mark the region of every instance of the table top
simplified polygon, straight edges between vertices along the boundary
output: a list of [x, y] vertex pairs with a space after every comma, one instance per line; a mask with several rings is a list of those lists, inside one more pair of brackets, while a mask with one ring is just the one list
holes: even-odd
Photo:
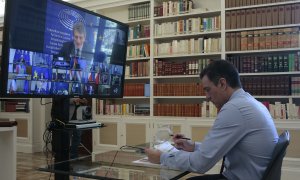
[[158, 180], [177, 179], [184, 176], [189, 173], [167, 168], [159, 165], [153, 164], [144, 164], [132, 162], [146, 157], [146, 155], [142, 153], [132, 152], [125, 152], [120, 150], [118, 151], [111, 151], [94, 155], [95, 156], [87, 156], [76, 159], [71, 160], [43, 166], [37, 170], [43, 171], [75, 176], [82, 177], [97, 179], [128, 179], [133, 180], [154, 179]]

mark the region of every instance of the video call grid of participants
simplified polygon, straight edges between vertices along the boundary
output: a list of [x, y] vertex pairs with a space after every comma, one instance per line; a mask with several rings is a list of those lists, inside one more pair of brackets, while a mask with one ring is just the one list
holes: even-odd
[[93, 63], [83, 59], [78, 59], [72, 58], [68, 61], [59, 58], [55, 58], [53, 55], [17, 49], [10, 49], [9, 58], [9, 78], [7, 86], [7, 90], [9, 94], [30, 94], [53, 95], [94, 95], [99, 94], [108, 96], [118, 89], [120, 89], [123, 70], [123, 66], [97, 62]]

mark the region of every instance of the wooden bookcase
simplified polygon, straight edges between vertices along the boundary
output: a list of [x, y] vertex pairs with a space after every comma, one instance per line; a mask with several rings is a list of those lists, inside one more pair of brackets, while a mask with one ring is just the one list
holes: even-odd
[[[44, 142], [43, 141], [43, 134], [46, 127], [46, 122], [49, 121], [50, 107], [42, 106], [40, 104], [40, 99], [32, 99], [34, 98], [27, 99], [23, 99], [0, 98], [1, 109], [0, 116], [0, 121], [17, 121], [18, 124], [16, 133], [17, 139], [16, 143], [17, 147], [16, 151], [19, 152], [31, 153], [35, 152], [39, 152], [43, 151]], [[26, 102], [26, 107], [20, 107], [24, 102]], [[7, 104], [7, 100], [14, 103], [12, 104]], [[13, 102], [21, 102], [21, 104], [18, 105]], [[20, 109], [16, 111], [16, 106]], [[43, 102], [44, 104], [46, 99], [44, 99]]]
[[[100, 104], [98, 100], [94, 100], [94, 118], [98, 119], [107, 124], [109, 128], [98, 131], [94, 133], [94, 151], [104, 151], [108, 149], [117, 149], [121, 146], [127, 144], [134, 145], [143, 143], [153, 141], [157, 129], [163, 126], [168, 126], [175, 132], [195, 134], [195, 138], [202, 139], [194, 133], [189, 133], [194, 126], [198, 128], [198, 123], [194, 124], [195, 115], [200, 113], [199, 105], [206, 100], [204, 94], [196, 93], [199, 86], [198, 67], [203, 64], [201, 60], [210, 59], [220, 59], [224, 53], [223, 46], [221, 40], [222, 33], [221, 6], [220, 1], [209, 2], [197, 1], [194, 4], [197, 9], [188, 10], [181, 13], [162, 16], [154, 16], [154, 9], [164, 4], [163, 1], [133, 1], [135, 2], [124, 4], [116, 4], [109, 7], [104, 6], [94, 10], [96, 12], [128, 24], [130, 27], [143, 26], [149, 26], [150, 30], [150, 36], [136, 39], [129, 39], [128, 46], [144, 43], [150, 43], [150, 54], [143, 55], [140, 57], [127, 57], [127, 64], [134, 62], [149, 62], [149, 76], [144, 76], [136, 77], [130, 74], [126, 78], [125, 85], [135, 83], [150, 84], [150, 97], [144, 96], [126, 96], [122, 99], [109, 100], [110, 103], [119, 104], [125, 103], [130, 104], [148, 104], [150, 108], [150, 114], [146, 116], [112, 114], [114, 115], [101, 114], [97, 108]], [[155, 29], [159, 24], [178, 23], [182, 23], [188, 19], [193, 20], [206, 18], [207, 19], [211, 18], [210, 23], [214, 17], [218, 17], [218, 28], [204, 29], [206, 30], [195, 29], [185, 32], [183, 30], [169, 34], [165, 33], [161, 34], [155, 33]], [[200, 39], [211, 39], [209, 43], [214, 39], [218, 39], [220, 44], [213, 50], [206, 49], [190, 51], [182, 51], [179, 46], [176, 52], [170, 53], [159, 53], [160, 45], [166, 43], [171, 43], [175, 41], [183, 47], [186, 43], [190, 43], [191, 39], [194, 41]], [[178, 74], [158, 74], [155, 70], [158, 64], [154, 61], [166, 62], [172, 64], [185, 65], [186, 73]], [[129, 21], [128, 18], [131, 14], [129, 9], [135, 6], [142, 6], [146, 3], [150, 3], [150, 17], [138, 18]], [[189, 112], [189, 118], [183, 115], [175, 117], [169, 114], [184, 103], [186, 110], [194, 105], [194, 109], [198, 109], [198, 113], [193, 112]], [[169, 90], [175, 89], [173, 93], [157, 93], [153, 88], [165, 86], [163, 85], [169, 83]], [[155, 110], [157, 106], [165, 106], [165, 110], [159, 112], [170, 110], [162, 116]], [[176, 89], [194, 89], [193, 91], [187, 91], [175, 94]], [[212, 119], [210, 119], [209, 124], [206, 128], [211, 126]], [[201, 118], [199, 119], [207, 120], [207, 118]], [[177, 26], [183, 27], [183, 24]]]
[[[294, 151], [300, 147], [297, 139], [299, 131], [299, 118], [298, 109], [300, 97], [298, 93], [299, 86], [297, 85], [299, 73], [299, 59], [298, 54], [300, 49], [299, 38], [299, 12], [300, 1], [267, 1], [263, 0], [257, 1], [243, 1], [227, 0], [225, 3], [225, 59], [230, 61], [239, 69], [242, 82], [244, 89], [249, 92], [266, 105], [270, 111], [273, 117], [279, 134], [286, 128], [291, 132], [291, 143], [289, 147], [283, 164], [288, 169], [297, 165], [291, 162], [299, 162], [300, 154]], [[283, 172], [283, 179], [288, 179], [299, 172], [293, 172], [288, 170]]]

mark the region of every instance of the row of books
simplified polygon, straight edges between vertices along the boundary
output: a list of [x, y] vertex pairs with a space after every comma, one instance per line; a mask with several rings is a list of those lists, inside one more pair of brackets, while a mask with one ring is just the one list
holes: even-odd
[[277, 102], [271, 103], [268, 101], [263, 101], [262, 104], [264, 104], [267, 108], [269, 111], [271, 115], [274, 119], [280, 119], [284, 120], [291, 119], [299, 119], [300, 117], [300, 110], [299, 106], [298, 106], [293, 103], [285, 103]]
[[155, 44], [154, 47], [154, 54], [155, 56], [166, 55], [187, 54], [209, 53], [214, 52], [220, 52], [221, 50], [221, 38], [210, 38], [204, 39], [206, 38], [200, 38], [196, 39], [190, 38], [192, 39], [178, 40], [173, 40], [172, 42], [166, 43]]
[[150, 2], [146, 2], [148, 3], [138, 4], [137, 4], [129, 6], [128, 11], [128, 19], [129, 21], [136, 20], [145, 19], [150, 18]]
[[129, 28], [129, 32], [127, 33], [129, 33], [128, 38], [130, 40], [142, 38], [149, 38], [150, 36], [150, 25], [146, 25], [138, 24], [134, 26], [130, 26]]
[[255, 50], [267, 49], [290, 48], [295, 48], [300, 46], [300, 42], [299, 38], [300, 38], [299, 30], [298, 26], [293, 28], [287, 28], [273, 29], [265, 30], [247, 31], [228, 33], [226, 33], [226, 42], [225, 47], [226, 51], [240, 51]]
[[171, 116], [188, 117], [201, 117], [201, 104], [154, 104], [154, 116]]
[[225, 7], [228, 8], [244, 6], [248, 6], [255, 5], [263, 4], [274, 3], [288, 1], [296, 1], [294, 0], [225, 0]]
[[99, 115], [136, 115], [149, 116], [150, 114], [150, 105], [148, 104], [110, 104], [102, 100], [97, 99], [96, 102], [96, 114]]
[[[167, 116], [190, 117], [216, 117], [217, 113], [217, 109], [213, 104], [212, 102], [207, 102], [205, 101], [201, 104], [154, 104], [154, 116]], [[101, 100], [97, 99], [96, 102], [96, 114], [99, 115], [138, 115], [149, 116], [150, 114], [150, 105], [148, 104], [111, 104], [105, 100]]]
[[287, 72], [300, 71], [300, 53], [299, 51], [297, 52], [286, 53], [276, 54], [263, 55], [243, 56], [233, 56], [227, 57], [227, 60], [231, 62], [231, 63], [235, 65], [240, 73], [249, 73], [270, 72]]
[[221, 16], [215, 16], [217, 17], [202, 18], [200, 17], [196, 18], [192, 18], [180, 20], [173, 22], [167, 22], [163, 23], [155, 24], [154, 28], [154, 32], [155, 36], [165, 36], [169, 35], [186, 34], [190, 34], [202, 32], [213, 31], [217, 31], [221, 29]]
[[295, 24], [300, 23], [300, 4], [298, 3], [296, 4], [292, 4], [276, 6], [272, 6], [257, 8], [245, 9], [229, 11], [226, 11], [225, 16], [225, 22], [226, 20], [225, 28], [227, 29], [246, 28], [255, 27], [268, 26], [272, 26], [288, 24]]
[[175, 1], [164, 1], [161, 5], [157, 6], [154, 7], [154, 17], [161, 16], [169, 16], [173, 15], [182, 14], [190, 12], [193, 8], [193, 1], [191, 0], [179, 0]]
[[264, 95], [268, 95], [266, 96], [273, 95], [286, 96], [291, 94], [290, 85], [290, 77], [286, 75], [282, 76], [266, 76], [244, 77], [244, 76], [240, 78], [241, 80], [242, 85], [245, 91], [246, 91], [253, 95], [260, 95], [258, 96]]
[[16, 100], [1, 100], [0, 102], [1, 112], [24, 112], [28, 113], [29, 111], [29, 101], [27, 100], [20, 100], [22, 101]]
[[174, 62], [157, 59], [155, 59], [154, 66], [154, 76], [160, 76], [179, 75], [197, 75], [208, 65], [211, 60], [212, 59], [187, 60], [189, 61], [181, 62]]
[[204, 90], [203, 89], [203, 85], [200, 83], [157, 83], [155, 84], [154, 85], [154, 96], [204, 96], [205, 94]]
[[125, 83], [124, 87], [124, 91], [123, 95], [126, 96], [141, 96], [150, 97], [150, 84], [138, 83]]
[[203, 117], [207, 118], [216, 117], [217, 115], [218, 110], [214, 104], [210, 101], [204, 101], [200, 104], [154, 104], [154, 116], [170, 116], [189, 117]]
[[128, 45], [127, 48], [127, 58], [134, 58], [145, 57], [149, 57], [150, 55], [150, 44], [148, 43], [146, 44], [142, 44], [132, 45]]
[[299, 96], [300, 94], [300, 77], [291, 77], [291, 95], [294, 95]]
[[134, 61], [136, 62], [132, 62], [128, 65], [126, 65], [125, 72], [125, 77], [148, 77], [149, 75], [149, 68], [150, 64], [149, 61]]
[[[186, 104], [188, 105], [180, 104], [154, 104], [154, 116], [175, 116], [182, 117], [180, 116], [186, 117], [184, 116], [191, 117], [204, 117], [209, 118], [216, 117], [217, 113], [217, 109], [212, 102], [205, 101], [200, 104]], [[106, 101], [97, 99], [96, 102], [96, 115], [137, 115], [150, 116], [150, 108], [149, 104], [106, 104], [105, 105]], [[300, 107], [293, 103], [288, 103], [274, 102], [274, 103], [267, 101], [262, 101], [261, 103], [266, 106], [270, 113], [273, 118], [278, 120], [279, 119], [285, 120], [290, 119], [290, 120], [295, 119], [300, 119]]]

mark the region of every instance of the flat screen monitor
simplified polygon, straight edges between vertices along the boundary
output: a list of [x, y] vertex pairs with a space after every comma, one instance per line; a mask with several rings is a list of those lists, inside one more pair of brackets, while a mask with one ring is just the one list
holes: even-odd
[[123, 97], [123, 92], [126, 54], [128, 35], [128, 25], [65, 2], [57, 0], [8, 0], [6, 3], [4, 21], [3, 46], [1, 70], [1, 96], [12, 97], [52, 97], [59, 96], [82, 97], [113, 98], [119, 98]]

